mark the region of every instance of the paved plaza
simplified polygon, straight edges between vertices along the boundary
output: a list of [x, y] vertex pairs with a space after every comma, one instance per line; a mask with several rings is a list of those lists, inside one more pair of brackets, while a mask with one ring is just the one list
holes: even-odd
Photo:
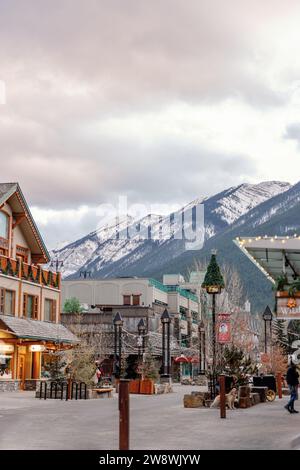
[[[290, 415], [283, 407], [287, 400], [285, 397], [272, 403], [261, 404], [245, 410], [228, 411], [226, 420], [219, 419], [219, 410], [201, 408], [197, 409], [183, 409], [183, 395], [199, 388], [186, 386], [174, 386], [174, 394], [151, 396], [131, 395], [131, 449], [168, 449], [172, 450], [197, 449], [288, 449], [300, 447], [300, 415]], [[0, 449], [118, 449], [118, 405], [117, 394], [111, 399], [104, 399], [81, 401], [40, 400], [34, 398], [32, 392], [0, 393]]]

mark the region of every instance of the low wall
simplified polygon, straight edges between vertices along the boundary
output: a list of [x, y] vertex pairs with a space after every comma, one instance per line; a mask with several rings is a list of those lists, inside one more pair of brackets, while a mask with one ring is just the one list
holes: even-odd
[[20, 380], [12, 380], [14, 379], [2, 380], [1, 378], [0, 383], [0, 392], [14, 392], [20, 390]]

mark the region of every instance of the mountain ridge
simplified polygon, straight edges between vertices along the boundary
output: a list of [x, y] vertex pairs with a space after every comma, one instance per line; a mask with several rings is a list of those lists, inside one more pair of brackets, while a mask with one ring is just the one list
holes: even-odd
[[[81, 270], [91, 271], [94, 277], [109, 277], [129, 273], [138, 275], [142, 272], [148, 272], [151, 265], [151, 272], [159, 272], [161, 266], [176, 259], [186, 253], [184, 241], [179, 239], [159, 239], [160, 225], [168, 221], [171, 215], [163, 216], [149, 214], [141, 219], [135, 220], [132, 216], [126, 215], [123, 220], [109, 226], [100, 228], [58, 250], [53, 250], [52, 255], [64, 261], [64, 277], [78, 277]], [[195, 202], [203, 201], [205, 216], [205, 244], [211, 239], [224, 232], [242, 218], [265, 202], [283, 194], [291, 189], [290, 183], [274, 181], [268, 181], [252, 185], [247, 183], [228, 188], [208, 198], [202, 199], [196, 199], [179, 210], [174, 216], [179, 216], [183, 210], [190, 209]], [[181, 227], [175, 225], [175, 234], [180, 232]], [[132, 232], [134, 237], [127, 239], [128, 231]], [[152, 230], [149, 238], [149, 222], [154, 222], [150, 225]], [[141, 266], [145, 260], [145, 266]]]

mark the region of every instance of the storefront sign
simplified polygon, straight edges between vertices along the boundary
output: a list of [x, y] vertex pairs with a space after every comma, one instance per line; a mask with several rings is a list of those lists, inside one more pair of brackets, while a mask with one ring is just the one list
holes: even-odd
[[231, 331], [230, 314], [227, 314], [223, 313], [218, 315], [217, 328], [217, 341], [220, 343], [229, 343], [231, 340]]
[[298, 298], [277, 298], [277, 318], [280, 319], [287, 320], [296, 319], [300, 319], [300, 299]]
[[30, 347], [30, 351], [33, 352], [42, 352], [46, 350], [46, 347], [43, 345], [31, 345]]
[[13, 353], [14, 351], [14, 345], [6, 344], [0, 344], [0, 353]]

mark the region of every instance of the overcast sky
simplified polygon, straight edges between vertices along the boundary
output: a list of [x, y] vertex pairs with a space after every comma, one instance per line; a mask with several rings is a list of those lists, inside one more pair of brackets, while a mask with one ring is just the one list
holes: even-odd
[[274, 179], [294, 183], [300, 179], [300, 27], [300, 2], [295, 0], [76, 0], [0, 0], [0, 78], [6, 85], [6, 104], [0, 104], [1, 181], [19, 181], [49, 247], [60, 241], [73, 240], [93, 229], [99, 223], [96, 207], [104, 203], [115, 203], [119, 195], [128, 195], [129, 203], [162, 204], [183, 204], [196, 198], [211, 195], [227, 187], [246, 182], [254, 183]]

